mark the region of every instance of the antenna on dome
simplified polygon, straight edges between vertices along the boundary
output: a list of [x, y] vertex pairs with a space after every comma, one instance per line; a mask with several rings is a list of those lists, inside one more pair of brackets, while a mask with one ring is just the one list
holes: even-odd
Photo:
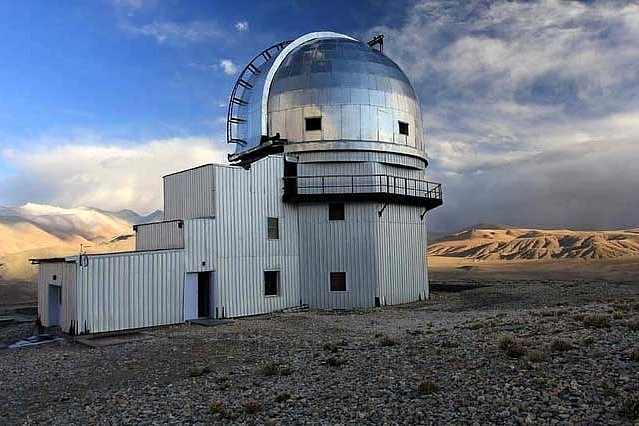
[[378, 49], [380, 53], [383, 53], [383, 47], [384, 35], [380, 34], [375, 36], [371, 40], [367, 42], [368, 46], [373, 47], [377, 45], [379, 45], [379, 49]]

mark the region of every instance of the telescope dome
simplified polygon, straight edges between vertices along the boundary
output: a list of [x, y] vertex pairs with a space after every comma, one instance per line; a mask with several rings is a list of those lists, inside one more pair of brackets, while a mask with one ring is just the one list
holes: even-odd
[[[343, 34], [328, 32], [309, 33], [287, 44], [275, 56], [267, 60], [253, 79], [255, 83], [247, 94], [253, 105], [248, 106], [247, 125], [246, 144], [238, 147], [236, 154], [258, 146], [276, 135], [283, 141], [285, 152], [329, 151], [378, 151], [409, 155], [425, 160], [420, 105], [413, 86], [398, 65], [377, 49]], [[259, 143], [250, 133], [255, 133], [258, 128], [261, 132]], [[256, 123], [258, 109], [261, 123]]]

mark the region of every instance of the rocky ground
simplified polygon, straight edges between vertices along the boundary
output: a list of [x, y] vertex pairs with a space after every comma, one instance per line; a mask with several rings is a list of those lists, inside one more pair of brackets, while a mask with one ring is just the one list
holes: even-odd
[[[152, 330], [150, 339], [96, 349], [69, 342], [32, 348], [0, 351], [0, 416], [3, 424], [41, 423], [64, 424], [196, 423], [241, 424], [381, 424], [386, 423], [463, 424], [632, 424], [639, 421], [639, 284], [583, 281], [481, 281], [484, 287], [457, 292], [434, 292], [430, 301], [403, 306], [345, 313], [311, 312], [280, 314], [235, 320], [215, 327], [183, 325]], [[0, 327], [0, 343], [30, 331], [28, 325]]]

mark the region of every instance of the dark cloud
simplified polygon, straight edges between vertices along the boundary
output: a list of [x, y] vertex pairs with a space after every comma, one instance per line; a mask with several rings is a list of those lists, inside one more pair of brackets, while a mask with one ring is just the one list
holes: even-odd
[[484, 2], [418, 1], [402, 26], [373, 28], [370, 33], [386, 33], [385, 52], [399, 63], [414, 82], [422, 103], [432, 177], [445, 183], [445, 205], [431, 213], [432, 228], [450, 230], [482, 222], [500, 222], [526, 226], [589, 228], [621, 228], [639, 225], [639, 197], [632, 195], [639, 184], [639, 175], [630, 164], [639, 162], [639, 42], [639, 5], [627, 2]]

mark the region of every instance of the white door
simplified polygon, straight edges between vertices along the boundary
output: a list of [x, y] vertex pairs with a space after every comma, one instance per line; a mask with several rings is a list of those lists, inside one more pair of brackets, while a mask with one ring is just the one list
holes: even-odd
[[60, 311], [61, 305], [61, 287], [52, 285], [48, 285], [48, 310], [49, 308], [48, 316], [48, 326], [59, 326]]
[[198, 273], [185, 273], [184, 292], [184, 319], [185, 321], [198, 318]]

